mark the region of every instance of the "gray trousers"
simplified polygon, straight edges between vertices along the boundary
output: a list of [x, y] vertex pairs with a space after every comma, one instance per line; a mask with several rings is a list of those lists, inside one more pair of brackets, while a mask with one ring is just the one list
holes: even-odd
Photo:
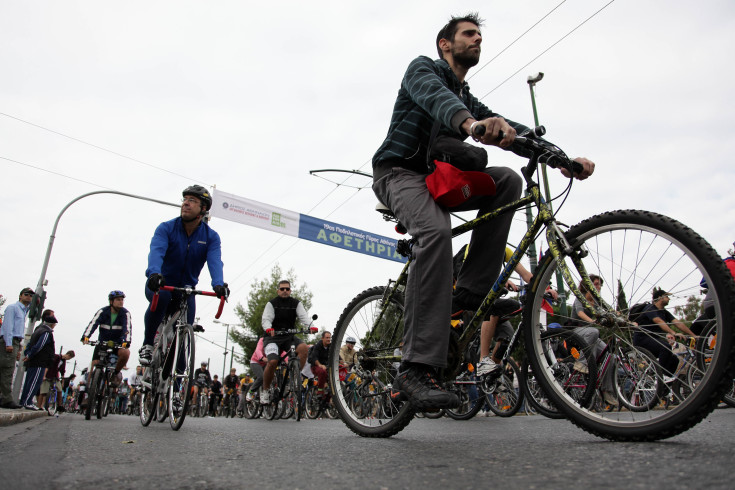
[[0, 395], [3, 397], [1, 403], [5, 404], [13, 401], [11, 387], [12, 389], [13, 376], [15, 369], [17, 355], [20, 349], [20, 340], [13, 339], [13, 352], [6, 352], [4, 339], [0, 338], [2, 340], [2, 351], [0, 351]]
[[[405, 296], [404, 335], [403, 360], [438, 367], [446, 366], [450, 326], [452, 286], [452, 259], [451, 224], [449, 212], [434, 201], [427, 189], [424, 175], [399, 167], [393, 167], [390, 172], [373, 184], [373, 190], [380, 201], [389, 207], [417, 242], [413, 248], [414, 260], [410, 266]], [[507, 238], [514, 213], [508, 213], [473, 230], [468, 254], [458, 278], [457, 287], [484, 296], [499, 274]], [[514, 170], [504, 167], [491, 167], [483, 170], [496, 181], [497, 195], [474, 197], [452, 211], [479, 209], [478, 216], [520, 198], [522, 179]]]

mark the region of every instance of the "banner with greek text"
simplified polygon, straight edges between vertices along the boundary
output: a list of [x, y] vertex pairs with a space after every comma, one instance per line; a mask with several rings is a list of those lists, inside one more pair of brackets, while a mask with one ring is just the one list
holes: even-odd
[[216, 190], [212, 193], [213, 201], [211, 216], [228, 220], [276, 232], [355, 252], [404, 263], [407, 259], [396, 252], [397, 240], [361, 230], [316, 218]]

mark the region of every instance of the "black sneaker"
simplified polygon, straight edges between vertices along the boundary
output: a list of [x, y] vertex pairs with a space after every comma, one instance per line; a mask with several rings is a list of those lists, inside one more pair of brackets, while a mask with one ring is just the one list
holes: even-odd
[[412, 365], [407, 369], [399, 373], [396, 377], [393, 384], [393, 396], [398, 395], [399, 400], [405, 400], [410, 401], [415, 408], [420, 410], [446, 408], [455, 408], [460, 406], [459, 398], [454, 394], [446, 391], [437, 383], [432, 367]]
[[452, 313], [455, 314], [466, 310], [474, 312], [478, 309], [485, 297], [480, 295], [475, 294], [465, 289], [459, 289], [454, 291], [452, 298]]

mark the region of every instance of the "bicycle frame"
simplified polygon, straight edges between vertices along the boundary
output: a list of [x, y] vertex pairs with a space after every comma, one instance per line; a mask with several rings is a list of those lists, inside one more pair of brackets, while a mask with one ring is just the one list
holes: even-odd
[[[502, 290], [534, 239], [545, 227], [549, 253], [556, 259], [564, 281], [572, 294], [578, 298], [586, 308], [600, 313], [606, 319], [600, 324], [611, 323], [607, 313], [610, 309], [594, 286], [581, 260], [585, 253], [578, 254], [567, 241], [550, 208], [542, 196], [539, 186], [532, 177], [539, 165], [538, 155], [534, 154], [522, 172], [527, 185], [527, 196], [507, 204], [474, 219], [455, 227], [450, 231], [453, 238], [474, 229], [506, 213], [516, 211], [530, 205], [538, 210], [532, 225], [523, 236], [517, 247], [472, 318], [457, 341], [456, 351], [459, 355], [458, 359], [450, 360], [445, 373], [447, 379], [453, 379], [459, 374], [466, 349], [476, 334], [494, 302], [502, 295]], [[389, 281], [382, 304], [387, 305], [396, 294], [406, 286], [409, 267], [414, 257], [409, 255], [408, 260], [396, 281]], [[577, 286], [567, 265], [561, 258], [566, 255], [572, 257], [572, 262], [579, 273], [583, 283], [592, 294], [595, 304], [607, 308], [603, 310], [589, 303]], [[400, 362], [400, 358], [391, 353], [385, 355], [369, 356], [374, 359]], [[382, 320], [385, 308], [376, 317], [373, 327], [377, 326]], [[391, 340], [395, 341], [398, 333], [397, 329], [393, 332]], [[371, 332], [377, 331], [374, 327]]]

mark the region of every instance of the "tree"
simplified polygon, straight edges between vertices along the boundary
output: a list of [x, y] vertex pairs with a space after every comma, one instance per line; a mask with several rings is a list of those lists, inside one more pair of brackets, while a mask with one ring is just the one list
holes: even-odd
[[618, 278], [617, 308], [617, 310], [625, 314], [629, 309], [625, 292], [621, 282]]
[[683, 322], [689, 327], [691, 327], [692, 322], [698, 317], [701, 310], [701, 300], [696, 296], [692, 295], [687, 298], [687, 303], [684, 305], [674, 307], [675, 316]]
[[[258, 340], [264, 333], [262, 326], [262, 315], [267, 303], [275, 297], [277, 293], [278, 282], [285, 279], [291, 283], [291, 296], [301, 301], [307, 312], [311, 308], [313, 295], [305, 283], [299, 285], [295, 272], [292, 268], [284, 275], [279, 265], [277, 263], [271, 271], [269, 276], [260, 280], [256, 280], [251, 286], [251, 290], [248, 296], [246, 307], [239, 302], [234, 311], [240, 319], [243, 328], [231, 328], [229, 336], [232, 341], [241, 346], [244, 356], [236, 360], [249, 367], [249, 360], [255, 350]], [[300, 322], [297, 320], [296, 328], [300, 327]]]

